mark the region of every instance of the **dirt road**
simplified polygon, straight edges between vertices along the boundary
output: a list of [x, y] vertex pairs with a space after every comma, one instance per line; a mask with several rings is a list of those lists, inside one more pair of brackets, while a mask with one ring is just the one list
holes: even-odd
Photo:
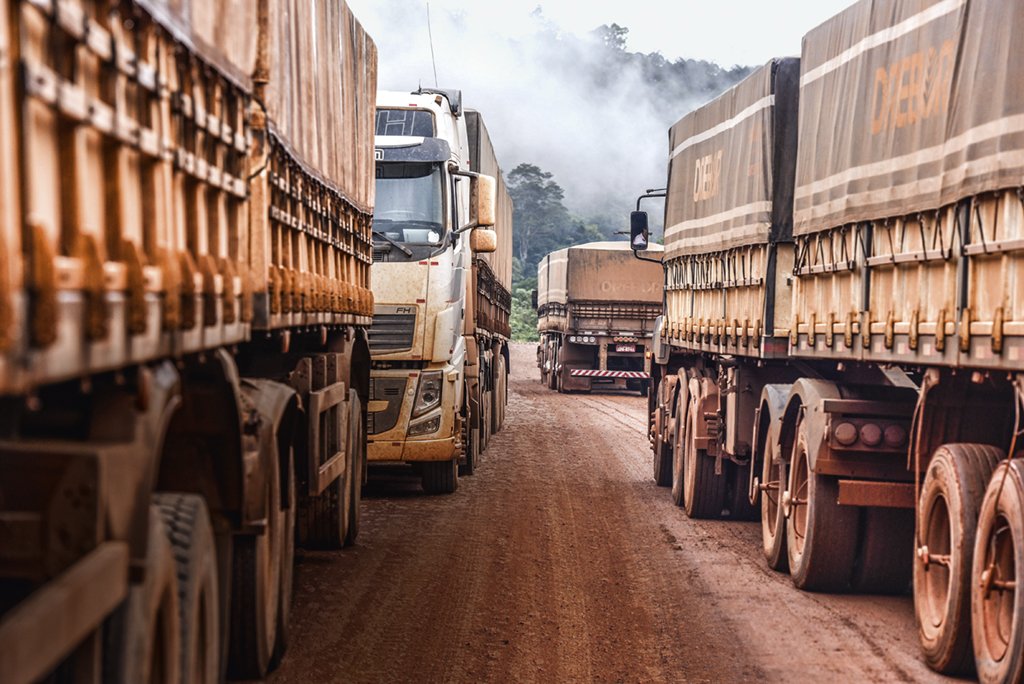
[[815, 595], [796, 592], [787, 576], [769, 571], [760, 556], [758, 523], [690, 521], [652, 481], [642, 399], [635, 396], [554, 394], [537, 383], [531, 345], [513, 347], [513, 380], [506, 428], [493, 439], [478, 474], [461, 480], [457, 494], [445, 498], [421, 495], [417, 480], [398, 472], [373, 479], [365, 503], [358, 547], [346, 553], [308, 553], [299, 555], [290, 649], [272, 682], [500, 682], [539, 681], [664, 682], [803, 681], [937, 681], [919, 660], [910, 598]]

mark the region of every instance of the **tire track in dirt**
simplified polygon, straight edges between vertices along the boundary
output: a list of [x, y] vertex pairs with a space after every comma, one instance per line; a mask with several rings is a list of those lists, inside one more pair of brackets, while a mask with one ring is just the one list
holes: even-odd
[[769, 571], [761, 558], [758, 524], [689, 520], [652, 481], [644, 398], [621, 395], [558, 395], [537, 382], [532, 346], [515, 345], [506, 428], [494, 437], [475, 476], [460, 480], [459, 492], [447, 497], [422, 496], [416, 479], [400, 470], [374, 474], [363, 503], [363, 526], [357, 547], [342, 553], [302, 553], [298, 564], [290, 650], [271, 682], [646, 682], [799, 681], [831, 676], [854, 681], [925, 681], [938, 679], [920, 663], [908, 598], [813, 595], [796, 592], [786, 575]]

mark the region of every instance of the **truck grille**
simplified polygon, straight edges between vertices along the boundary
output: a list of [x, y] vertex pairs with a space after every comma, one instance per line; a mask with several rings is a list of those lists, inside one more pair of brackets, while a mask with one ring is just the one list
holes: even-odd
[[374, 435], [389, 431], [397, 424], [407, 384], [407, 378], [371, 378], [370, 385], [370, 401], [387, 401], [387, 407], [380, 411], [367, 413], [367, 434]]
[[374, 315], [369, 333], [369, 341], [371, 354], [392, 352], [411, 349], [414, 340], [416, 314], [387, 314], [379, 313]]

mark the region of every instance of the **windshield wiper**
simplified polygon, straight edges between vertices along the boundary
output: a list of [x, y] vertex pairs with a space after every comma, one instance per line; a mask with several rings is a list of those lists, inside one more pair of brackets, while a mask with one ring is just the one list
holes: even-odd
[[413, 252], [397, 241], [394, 240], [385, 234], [376, 230], [372, 230], [373, 235], [382, 239], [388, 243], [402, 251], [406, 256], [411, 257], [413, 256]]

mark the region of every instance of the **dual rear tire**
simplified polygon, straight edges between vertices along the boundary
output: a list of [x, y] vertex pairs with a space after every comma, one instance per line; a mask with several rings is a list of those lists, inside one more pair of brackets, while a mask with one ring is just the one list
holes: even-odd
[[1003, 456], [1001, 450], [986, 444], [947, 444], [936, 450], [927, 469], [918, 506], [920, 548], [913, 566], [915, 612], [922, 651], [929, 667], [945, 674], [968, 673], [973, 669], [970, 594], [970, 575], [973, 564], [978, 520], [987, 484], [996, 465]]
[[777, 571], [788, 571], [788, 554], [786, 546], [786, 519], [782, 498], [788, 484], [788, 473], [787, 462], [782, 458], [781, 449], [772, 439], [766, 439], [762, 465], [761, 485], [762, 489], [760, 494], [762, 539], [763, 552], [767, 563], [770, 568]]
[[990, 480], [982, 502], [978, 520], [971, 572], [971, 615], [974, 656], [978, 677], [981, 682], [1024, 682], [1024, 458], [998, 464]]
[[838, 478], [812, 471], [809, 435], [803, 420], [797, 421], [789, 465], [781, 458], [779, 445], [768, 441], [762, 465], [762, 533], [763, 551], [769, 567], [778, 571], [788, 568], [795, 586], [803, 590], [824, 592], [901, 593], [909, 586], [912, 569], [909, 552], [901, 553], [895, 550], [912, 548], [914, 512], [900, 509], [839, 505]]
[[209, 515], [203, 498], [194, 494], [158, 493], [153, 496], [150, 507], [145, 580], [139, 585], [133, 586], [126, 601], [107, 621], [104, 627], [104, 679], [115, 681], [148, 681], [214, 683], [222, 680], [218, 574], [216, 548]]
[[790, 509], [785, 529], [787, 557], [791, 576], [796, 587], [803, 590], [832, 592], [848, 590], [851, 581], [857, 549], [859, 508], [838, 505], [838, 483], [836, 479], [815, 472], [811, 469], [808, 436], [804, 421], [800, 420], [797, 425], [796, 436], [793, 450], [788, 500], [782, 503]]

